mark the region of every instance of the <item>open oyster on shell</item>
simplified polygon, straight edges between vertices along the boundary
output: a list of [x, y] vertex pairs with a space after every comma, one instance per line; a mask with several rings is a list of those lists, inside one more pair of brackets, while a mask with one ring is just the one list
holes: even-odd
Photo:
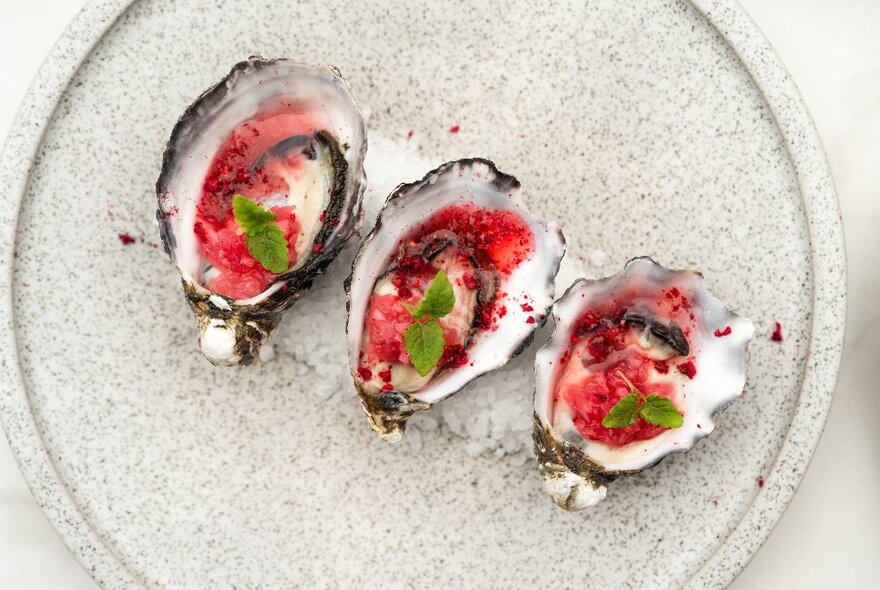
[[[185, 296], [196, 316], [202, 353], [214, 364], [247, 364], [253, 361], [285, 311], [308, 290], [312, 282], [346, 245], [357, 239], [363, 213], [361, 199], [365, 183], [363, 164], [366, 147], [364, 119], [337, 69], [287, 60], [253, 57], [235, 65], [227, 76], [200, 96], [179, 119], [168, 142], [157, 187], [159, 228], [164, 246], [180, 272]], [[252, 257], [249, 242], [233, 213], [232, 200], [238, 194], [271, 212], [287, 247], [287, 270], [282, 257], [275, 273]]]
[[[400, 440], [408, 417], [459, 391], [473, 379], [502, 365], [522, 351], [545, 320], [553, 301], [555, 278], [566, 246], [558, 225], [531, 216], [520, 198], [520, 183], [514, 178], [497, 170], [492, 162], [482, 159], [464, 159], [442, 165], [417, 182], [398, 186], [388, 199], [371, 234], [365, 240], [353, 264], [352, 273], [345, 285], [349, 296], [347, 332], [350, 370], [371, 426], [387, 441]], [[417, 320], [413, 312], [442, 270], [454, 295], [454, 306], [438, 320], [443, 337], [437, 336], [439, 359], [422, 375], [409, 355], [405, 333]]]
[[[715, 428], [713, 418], [741, 395], [745, 382], [748, 343], [755, 331], [750, 320], [738, 316], [706, 290], [701, 274], [691, 271], [666, 269], [647, 257], [630, 260], [621, 273], [600, 280], [578, 279], [552, 308], [556, 326], [550, 341], [537, 353], [534, 437], [538, 466], [544, 481], [544, 490], [561, 508], [578, 511], [605, 498], [607, 484], [619, 476], [634, 474], [653, 466], [669, 454], [687, 451]], [[631, 413], [629, 425], [604, 426], [612, 408], [623, 409], [627, 395], [633, 403], [631, 410], [660, 402], [670, 411], [678, 426], [658, 424], [656, 413]]]

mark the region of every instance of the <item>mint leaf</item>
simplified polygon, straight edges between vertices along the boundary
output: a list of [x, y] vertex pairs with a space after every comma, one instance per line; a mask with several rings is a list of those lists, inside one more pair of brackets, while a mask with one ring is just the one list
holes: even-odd
[[[455, 302], [454, 290], [444, 270], [439, 270], [428, 287], [422, 300], [415, 306], [402, 302], [415, 321], [409, 325], [404, 334], [404, 343], [410, 358], [410, 362], [420, 375], [424, 377], [435, 367], [442, 356], [445, 345], [443, 330], [437, 320], [453, 310]], [[424, 317], [427, 321], [421, 322]]]
[[418, 319], [428, 317], [435, 320], [446, 315], [451, 312], [454, 307], [455, 301], [454, 291], [446, 273], [442, 270], [438, 270], [437, 274], [430, 284], [423, 298], [418, 304], [415, 310], [410, 309], [411, 314], [414, 319]]
[[288, 242], [278, 225], [273, 223], [277, 219], [275, 214], [240, 194], [235, 194], [231, 203], [236, 222], [247, 236], [245, 241], [249, 254], [268, 271], [278, 275], [285, 272], [289, 269]]
[[670, 400], [664, 397], [654, 394], [649, 394], [642, 405], [639, 410], [639, 414], [647, 423], [668, 428], [680, 428], [683, 424], [683, 416]]
[[249, 254], [268, 271], [275, 274], [280, 274], [286, 272], [289, 266], [288, 249], [288, 244], [280, 228], [276, 225], [266, 225], [261, 231], [248, 234], [245, 241]]
[[232, 208], [236, 223], [248, 235], [260, 232], [270, 223], [276, 220], [276, 215], [255, 202], [248, 199], [240, 194], [235, 194], [232, 200]]
[[634, 424], [639, 411], [638, 404], [638, 396], [635, 392], [625, 396], [616, 404], [610, 409], [602, 421], [602, 425], [607, 428], [622, 428], [630, 426]]
[[406, 330], [403, 335], [404, 343], [412, 365], [422, 377], [426, 376], [436, 365], [443, 353], [445, 342], [442, 328], [436, 320], [431, 319], [424, 322], [414, 322]]
[[602, 424], [607, 428], [620, 428], [629, 426], [635, 423], [637, 415], [642, 417], [647, 423], [668, 428], [680, 428], [683, 424], [683, 416], [669, 399], [655, 394], [649, 394], [645, 397], [627, 377], [622, 371], [618, 370], [617, 373], [630, 389], [630, 393], [613, 406], [602, 420]]

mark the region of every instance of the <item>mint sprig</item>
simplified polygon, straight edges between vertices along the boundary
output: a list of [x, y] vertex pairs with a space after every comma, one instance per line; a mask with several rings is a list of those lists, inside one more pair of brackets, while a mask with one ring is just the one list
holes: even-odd
[[252, 201], [240, 194], [235, 194], [232, 200], [232, 208], [236, 222], [243, 231], [248, 234], [262, 230], [266, 225], [276, 220], [276, 215], [272, 212], [266, 209], [257, 203]]
[[240, 194], [235, 194], [232, 201], [232, 209], [236, 222], [246, 235], [245, 244], [250, 255], [267, 270], [275, 274], [280, 274], [288, 270], [289, 265], [288, 250], [288, 242], [280, 228], [275, 222], [277, 218], [275, 214]]
[[420, 302], [415, 306], [405, 304], [414, 320], [404, 332], [403, 340], [412, 365], [422, 377], [426, 376], [437, 364], [442, 356], [445, 345], [442, 328], [437, 320], [451, 312], [455, 303], [454, 291], [446, 273], [439, 269]]
[[245, 242], [249, 253], [265, 268], [274, 274], [280, 274], [285, 272], [289, 267], [288, 244], [281, 229], [276, 225], [268, 225], [261, 231], [248, 235]]
[[635, 423], [639, 410], [639, 403], [637, 394], [632, 393], [625, 396], [618, 401], [608, 412], [602, 421], [602, 425], [607, 428], [622, 428], [630, 426]]
[[454, 291], [446, 273], [440, 269], [437, 274], [430, 284], [423, 298], [414, 309], [410, 309], [410, 313], [414, 319], [420, 319], [426, 317], [433, 319], [437, 319], [450, 313], [454, 307], [455, 301]]
[[404, 342], [412, 364], [421, 376], [426, 376], [436, 365], [442, 355], [445, 344], [442, 328], [436, 320], [429, 320], [424, 322], [416, 321], [409, 326], [404, 333]]
[[635, 424], [637, 416], [641, 416], [647, 423], [666, 428], [680, 428], [683, 424], [683, 416], [669, 399], [655, 394], [643, 395], [625, 375], [622, 371], [617, 370], [618, 374], [626, 383], [630, 389], [629, 394], [620, 399], [608, 412], [602, 421], [602, 425], [607, 428], [624, 428]]
[[640, 416], [648, 423], [654, 425], [662, 426], [666, 428], [680, 428], [683, 424], [683, 416], [672, 403], [669, 399], [653, 394], [649, 394], [644, 401], [639, 410]]

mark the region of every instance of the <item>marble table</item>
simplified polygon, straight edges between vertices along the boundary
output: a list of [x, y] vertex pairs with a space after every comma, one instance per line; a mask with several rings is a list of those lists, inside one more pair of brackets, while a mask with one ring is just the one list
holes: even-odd
[[[867, 588], [875, 581], [874, 562], [880, 549], [880, 430], [873, 423], [880, 414], [880, 329], [875, 294], [880, 292], [880, 276], [874, 258], [880, 250], [880, 168], [880, 4], [873, 0], [739, 0], [778, 51], [801, 90], [822, 136], [837, 186], [845, 228], [849, 274], [849, 307], [846, 346], [838, 389], [823, 438], [796, 498], [767, 542], [731, 587], [735, 590], [759, 588]], [[96, 585], [68, 552], [28, 492], [4, 438], [0, 439], [0, 587], [12, 590], [37, 588], [96, 589]], [[79, 0], [45, 0], [40, 3], [0, 0], [0, 23], [4, 23], [0, 54], [7, 56], [0, 92], [0, 137], [4, 137], [30, 81], [51, 46], [83, 3]]]

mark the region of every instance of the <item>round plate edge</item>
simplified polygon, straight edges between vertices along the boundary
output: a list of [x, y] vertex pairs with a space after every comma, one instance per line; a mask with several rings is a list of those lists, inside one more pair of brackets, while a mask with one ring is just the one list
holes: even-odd
[[[843, 346], [846, 302], [846, 274], [843, 235], [838, 203], [824, 150], [815, 127], [798, 89], [768, 41], [735, 0], [689, 0], [730, 46], [761, 91], [779, 127], [797, 175], [809, 226], [814, 282], [824, 287], [814, 288], [812, 336], [822, 333], [824, 358], [832, 358], [831, 366], [819, 366], [815, 349], [806, 369], [797, 407], [780, 453], [765, 479], [766, 484], [729, 536], [687, 582], [689, 588], [726, 587], [739, 573], [768, 537], [793, 498], [823, 431], [837, 379]], [[18, 465], [39, 505], [72, 553], [103, 588], [126, 588], [143, 585], [111, 551], [84, 518], [51, 464], [30, 410], [18, 362], [12, 310], [11, 271], [0, 276], [0, 327], [4, 330], [0, 369], [0, 418]], [[0, 248], [4, 249], [2, 264], [6, 272], [12, 269], [18, 207], [26, 189], [34, 154], [65, 88], [93, 47], [134, 0], [91, 0], [74, 19], [43, 62], [16, 115], [12, 129], [0, 155], [0, 182], [9, 189], [0, 198]], [[821, 231], [824, 239], [814, 239]]]

